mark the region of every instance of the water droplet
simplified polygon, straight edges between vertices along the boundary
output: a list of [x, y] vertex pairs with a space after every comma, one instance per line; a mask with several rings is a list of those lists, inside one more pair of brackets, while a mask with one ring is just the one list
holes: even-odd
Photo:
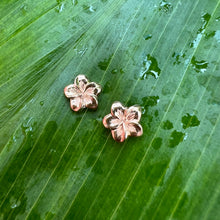
[[166, 0], [162, 0], [159, 5], [159, 11], [161, 12], [168, 13], [172, 12], [173, 8], [172, 4], [167, 2]]
[[20, 8], [21, 11], [23, 15], [26, 15], [27, 13], [27, 6], [26, 5], [22, 5]]
[[198, 110], [194, 109], [193, 112], [194, 114], [198, 114]]
[[185, 53], [181, 52], [180, 53], [174, 52], [172, 55], [172, 56], [175, 60], [173, 63], [173, 65], [177, 65], [181, 63], [181, 58], [184, 58], [185, 57]]
[[122, 68], [119, 70], [120, 74], [123, 74], [124, 72], [124, 70]]
[[16, 142], [17, 141], [15, 136], [13, 136], [13, 141]]
[[211, 15], [207, 13], [203, 15], [202, 14], [202, 19], [203, 23], [202, 26], [198, 31], [198, 33], [202, 33], [206, 27], [211, 17]]
[[162, 138], [158, 137], [154, 139], [152, 143], [152, 147], [156, 150], [160, 148], [162, 144]]
[[91, 5], [83, 5], [83, 8], [86, 13], [90, 14], [96, 11], [96, 9]]
[[213, 31], [205, 34], [205, 39], [209, 40], [207, 39], [214, 37], [216, 32], [217, 31]]
[[220, 21], [220, 16], [216, 18], [216, 21]]
[[89, 48], [82, 48], [82, 49], [78, 51], [77, 50], [78, 54], [80, 54], [81, 57], [85, 54], [88, 49]]
[[62, 12], [64, 8], [64, 3], [62, 3], [59, 8], [59, 12]]
[[169, 143], [168, 147], [173, 148], [183, 141], [185, 134], [181, 132], [174, 130], [171, 134], [169, 141]]
[[185, 66], [188, 66], [191, 60], [188, 58], [187, 58], [184, 63]]
[[153, 106], [157, 105], [159, 98], [159, 96], [148, 96], [143, 98], [142, 97], [142, 102], [143, 102], [142, 106], [148, 107], [149, 106]]
[[103, 118], [104, 117], [100, 116], [96, 118], [96, 122], [97, 120], [99, 123], [103, 121]]
[[12, 204], [14, 205], [11, 205], [12, 210], [13, 209], [17, 207], [17, 204]]
[[158, 63], [156, 59], [149, 54], [144, 58], [142, 65], [143, 63], [143, 66], [140, 73], [140, 76], [142, 80], [147, 78], [150, 75], [152, 75], [156, 80], [159, 76], [161, 71], [159, 67], [158, 68]]
[[[13, 209], [19, 207], [21, 203], [20, 201], [16, 201], [13, 197], [12, 199], [10, 199], [11, 204], [12, 202], [11, 207]], [[13, 199], [13, 203], [12, 201]]]
[[183, 140], [185, 141], [188, 137], [188, 133], [186, 133]]
[[200, 33], [198, 34], [197, 35], [197, 36], [195, 40], [191, 43], [190, 44], [191, 49], [192, 47], [195, 48], [197, 47], [202, 37], [202, 34]]
[[188, 112], [186, 115], [182, 117], [182, 127], [185, 129], [189, 127], [194, 127], [199, 125], [200, 123], [200, 122], [196, 116], [194, 115], [190, 115]]
[[218, 43], [220, 43], [220, 30], [218, 30], [216, 31], [214, 36]]
[[32, 132], [33, 128], [32, 130], [32, 126], [31, 122], [33, 118], [31, 117], [32, 118], [27, 118], [22, 124], [22, 126], [21, 124], [22, 129], [25, 133]]
[[98, 67], [102, 70], [106, 70], [108, 67], [111, 61], [112, 57], [112, 54], [108, 59], [104, 59], [104, 61], [100, 61], [98, 64]]
[[172, 129], [173, 127], [172, 121], [171, 123], [168, 119], [167, 121], [164, 121], [162, 127], [163, 129], [168, 130]]
[[94, 7], [90, 5], [89, 9], [91, 12], [95, 12], [97, 10], [95, 9], [94, 8]]
[[148, 34], [143, 37], [145, 38], [143, 39], [148, 40], [152, 38], [152, 34]]
[[84, 22], [83, 18], [81, 18], [78, 14], [77, 16], [73, 16], [71, 19], [73, 22], [81, 25], [85, 23]]
[[56, 12], [61, 13], [64, 9], [64, 5], [63, 0], [55, 0], [57, 1], [57, 5], [58, 5], [55, 9]]
[[146, 113], [146, 110], [144, 106], [141, 106], [141, 111], [143, 115]]
[[199, 61], [197, 60], [196, 60], [195, 56], [193, 56], [191, 62], [191, 63], [193, 67], [196, 72], [200, 72], [204, 73], [207, 69], [208, 65], [208, 62], [204, 60]]
[[54, 149], [50, 149], [50, 153], [56, 153], [56, 150]]
[[118, 70], [117, 69], [113, 69], [111, 72], [112, 74], [116, 74]]
[[72, 3], [75, 7], [78, 3], [78, 0], [72, 0]]
[[195, 48], [198, 46], [198, 45], [205, 31], [205, 29], [211, 17], [211, 15], [207, 13], [202, 16], [202, 21], [203, 21], [202, 25], [197, 32], [197, 34], [196, 38], [190, 45], [191, 49], [192, 47]]
[[40, 101], [40, 105], [43, 106], [44, 105], [44, 101]]
[[116, 69], [114, 69], [110, 72], [113, 74], [115, 74], [119, 72], [121, 74], [125, 73], [123, 72], [125, 71], [121, 68], [119, 71]]

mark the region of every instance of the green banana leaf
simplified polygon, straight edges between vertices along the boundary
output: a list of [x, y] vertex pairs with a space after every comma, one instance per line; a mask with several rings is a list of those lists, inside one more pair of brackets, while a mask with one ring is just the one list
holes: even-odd
[[[156, 219], [191, 219], [220, 219], [220, 120], [220, 7], [219, 0], [73, 0], [0, 0], [0, 192], [0, 219]], [[103, 126], [102, 118], [110, 112], [113, 101], [121, 101], [125, 106], [140, 105], [142, 110], [141, 124], [144, 132], [141, 137], [130, 137], [123, 143], [115, 142], [111, 135], [111, 131]], [[102, 85], [102, 93], [98, 96], [99, 104], [97, 111], [85, 109], [78, 112], [72, 111], [63, 92], [64, 87], [72, 83], [78, 74], [84, 74], [92, 81]]]

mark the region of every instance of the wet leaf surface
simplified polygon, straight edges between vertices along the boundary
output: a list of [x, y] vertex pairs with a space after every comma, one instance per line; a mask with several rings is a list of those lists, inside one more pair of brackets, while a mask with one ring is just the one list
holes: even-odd
[[[219, 219], [220, 151], [219, 147], [220, 113], [220, 74], [219, 70], [220, 38], [220, 5], [218, 0], [174, 1], [146, 0], [83, 0], [79, 1], [59, 0], [33, 1], [29, 0], [11, 1], [1, 0], [0, 5], [0, 98], [0, 219], [191, 219]], [[139, 104], [142, 110], [141, 124], [145, 133], [140, 137], [130, 137], [123, 143], [116, 143], [112, 138], [109, 130], [104, 128], [102, 121], [103, 117], [110, 112], [111, 104], [115, 101], [119, 101], [128, 106]], [[77, 112], [72, 111], [63, 93], [64, 87], [72, 83], [78, 74], [84, 74], [92, 81], [101, 84], [103, 89], [99, 97], [99, 106], [97, 111], [84, 110]]]

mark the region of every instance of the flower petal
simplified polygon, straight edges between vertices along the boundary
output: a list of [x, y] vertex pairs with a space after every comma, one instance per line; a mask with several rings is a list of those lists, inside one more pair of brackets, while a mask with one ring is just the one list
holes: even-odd
[[73, 97], [75, 98], [71, 98], [70, 101], [70, 106], [73, 111], [79, 111], [82, 107], [82, 102], [81, 97]]
[[67, 86], [64, 88], [64, 93], [67, 98], [72, 98], [80, 95], [81, 93], [81, 92], [78, 87], [79, 86], [74, 85], [76, 84], [72, 84]]
[[88, 83], [88, 80], [86, 76], [84, 75], [79, 75], [75, 78], [74, 83], [74, 84], [78, 86], [81, 91], [85, 91], [85, 88]]
[[119, 126], [121, 121], [117, 118], [113, 117], [112, 114], [110, 114], [106, 115], [103, 119], [103, 124], [106, 128], [115, 129]]
[[101, 91], [101, 86], [100, 85], [93, 82], [89, 83], [88, 83], [85, 88], [85, 93], [88, 95], [98, 95]]
[[117, 117], [119, 119], [124, 119], [125, 111], [126, 109], [120, 102], [116, 101], [118, 102], [114, 102], [111, 107], [111, 113], [112, 115]]
[[87, 95], [83, 95], [82, 106], [85, 107], [92, 109], [97, 109], [98, 105], [98, 101], [96, 96], [95, 95], [93, 96]]
[[141, 108], [138, 106], [134, 105], [134, 106], [129, 107], [127, 111], [127, 114], [126, 119], [129, 121], [139, 122], [141, 118]]
[[141, 136], [143, 134], [143, 130], [141, 125], [138, 123], [133, 122], [126, 125], [126, 132], [128, 136]]
[[126, 135], [123, 124], [120, 124], [116, 129], [112, 130], [111, 131], [112, 135], [114, 139], [115, 140], [119, 142], [123, 142], [126, 138], [125, 135]]

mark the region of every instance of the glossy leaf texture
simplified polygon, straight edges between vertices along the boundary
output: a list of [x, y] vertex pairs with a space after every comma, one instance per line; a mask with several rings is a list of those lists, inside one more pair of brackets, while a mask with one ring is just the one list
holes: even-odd
[[[28, 0], [1, 0], [0, 5], [0, 191], [0, 219], [160, 219], [220, 219], [220, 150], [219, 146], [220, 140], [220, 70], [219, 58], [220, 50], [220, 7], [219, 0], [53, 0], [36, 1]], [[110, 112], [111, 104], [115, 101], [119, 101], [127, 107], [138, 103], [142, 109], [141, 124], [144, 132], [141, 137], [130, 137], [123, 143], [117, 143], [112, 139], [110, 131], [103, 126], [101, 119]], [[73, 112], [63, 92], [64, 87], [72, 83], [78, 74], [84, 74], [92, 81], [102, 85], [102, 93], [98, 96], [99, 106], [96, 111], [88, 110]]]

